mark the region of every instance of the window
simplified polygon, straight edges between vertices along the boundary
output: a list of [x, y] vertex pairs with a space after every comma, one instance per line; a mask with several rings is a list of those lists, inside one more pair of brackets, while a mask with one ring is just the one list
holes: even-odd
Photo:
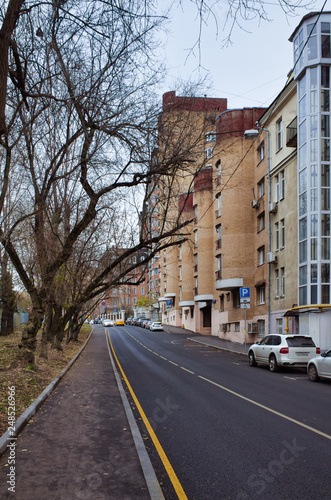
[[155, 275], [158, 275], [159, 273], [159, 269], [160, 268], [156, 267], [154, 273], [155, 271]]
[[257, 287], [257, 304], [260, 305], [265, 304], [265, 284], [262, 285]]
[[220, 311], [224, 311], [224, 294], [223, 294], [219, 297], [220, 301]]
[[182, 286], [179, 286], [179, 300], [182, 301]]
[[265, 214], [263, 211], [258, 217], [258, 232], [263, 230], [265, 227]]
[[279, 249], [279, 224], [277, 221], [275, 224], [275, 250], [278, 251]]
[[167, 289], [167, 281], [164, 281], [164, 290], [166, 293]]
[[258, 152], [259, 162], [263, 160], [264, 158], [264, 142], [262, 142], [258, 148]]
[[233, 301], [233, 307], [235, 308], [239, 308], [240, 306], [240, 298], [239, 289], [234, 289], [232, 293]]
[[277, 202], [279, 201], [279, 176], [278, 173], [275, 177], [274, 190], [274, 201]]
[[206, 149], [205, 152], [205, 158], [207, 159], [211, 159], [213, 154], [213, 149], [214, 148], [210, 147]]
[[235, 330], [236, 332], [240, 332], [240, 322], [235, 322]]
[[142, 287], [141, 290], [141, 294], [144, 295], [144, 287]]
[[136, 292], [136, 287], [134, 287], [133, 289], [133, 293], [135, 296]]
[[133, 300], [133, 304], [136, 305], [137, 301], [137, 300], [134, 296]]
[[258, 337], [264, 337], [265, 335], [265, 320], [258, 320]]
[[330, 23], [325, 22], [321, 22], [321, 44], [322, 58], [330, 58]]
[[206, 143], [211, 142], [215, 142], [216, 140], [216, 133], [214, 132], [208, 132], [210, 133], [206, 133], [205, 136]]
[[283, 219], [280, 221], [281, 229], [281, 248], [282, 250], [285, 246], [285, 219]]
[[285, 269], [283, 266], [280, 270], [281, 287], [281, 296], [284, 297], [285, 295]]
[[217, 234], [217, 246], [216, 244], [217, 249], [220, 249], [222, 246], [222, 226], [220, 225], [219, 224], [216, 228]]
[[259, 266], [264, 264], [265, 260], [265, 246], [263, 246], [258, 249], [258, 264]]
[[221, 197], [220, 193], [217, 197], [217, 217], [220, 217], [221, 215]]
[[277, 270], [279, 269], [275, 270], [275, 298], [279, 298], [279, 270]]
[[195, 280], [195, 295], [198, 295], [198, 277], [196, 277]]
[[217, 279], [222, 279], [222, 255], [219, 255], [217, 258]]
[[196, 230], [194, 231], [195, 243], [195, 247], [199, 246], [198, 245], [198, 230]]
[[221, 169], [222, 171], [221, 166], [221, 160], [219, 160], [217, 166], [217, 174], [220, 179], [221, 176]]
[[182, 260], [182, 245], [180, 245], [179, 248], [179, 260]]
[[279, 151], [282, 147], [282, 119], [280, 118], [276, 123], [276, 150]]
[[281, 334], [283, 333], [283, 320], [282, 318], [280, 319], [276, 319], [276, 333]]
[[258, 190], [259, 198], [261, 198], [265, 193], [265, 180], [263, 177], [263, 180], [262, 178], [258, 184]]
[[198, 270], [198, 254], [195, 254], [194, 259], [195, 257], [195, 261], [194, 272], [197, 272]]
[[195, 220], [195, 224], [197, 224], [198, 220], [198, 207], [196, 204], [194, 207], [194, 214]]
[[279, 175], [280, 179], [279, 184], [279, 199], [281, 200], [285, 198], [285, 172], [286, 171], [282, 170]]
[[179, 266], [179, 280], [182, 281], [182, 266]]

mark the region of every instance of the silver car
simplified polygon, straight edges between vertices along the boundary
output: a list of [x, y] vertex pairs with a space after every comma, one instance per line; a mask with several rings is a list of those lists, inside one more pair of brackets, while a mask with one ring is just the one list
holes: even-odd
[[309, 335], [291, 334], [272, 334], [266, 336], [261, 340], [250, 346], [248, 353], [249, 362], [250, 366], [255, 366], [260, 363], [269, 365], [270, 371], [275, 372], [281, 366], [302, 367], [306, 367], [310, 360], [320, 353], [320, 348], [315, 346], [313, 339]]
[[308, 364], [307, 369], [309, 380], [314, 381], [314, 382], [319, 380], [319, 378], [326, 378], [331, 379], [331, 349], [310, 360]]

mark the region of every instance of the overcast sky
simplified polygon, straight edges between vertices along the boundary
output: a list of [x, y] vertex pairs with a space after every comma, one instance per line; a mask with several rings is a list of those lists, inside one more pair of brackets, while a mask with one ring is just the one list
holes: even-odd
[[[195, 6], [187, 0], [183, 0], [183, 8], [175, 6], [172, 11], [173, 15], [167, 38], [165, 54], [167, 59], [168, 71], [168, 76], [161, 93], [176, 89], [178, 79], [187, 80], [192, 79], [196, 80], [199, 75], [208, 75], [212, 87], [206, 93], [208, 97], [220, 97], [228, 99], [228, 108], [235, 108], [259, 106], [268, 106], [282, 89], [286, 82], [287, 76], [293, 65], [292, 44], [288, 40], [304, 15], [310, 11], [300, 9], [296, 17], [286, 17], [280, 8], [271, 3], [266, 3], [271, 22], [253, 20], [244, 24], [245, 31], [236, 27], [232, 35], [232, 45], [222, 48], [222, 41], [225, 35], [222, 31], [226, 14], [219, 7], [216, 11], [218, 22], [218, 35], [215, 20], [209, 19], [208, 26], [204, 26], [202, 36], [201, 67], [199, 71], [199, 55], [198, 50], [190, 53], [189, 49], [194, 46], [197, 39], [199, 27]], [[312, 10], [317, 11], [322, 8], [325, 0], [316, 0], [312, 5]], [[323, 11], [331, 10], [331, 0], [328, 1]]]

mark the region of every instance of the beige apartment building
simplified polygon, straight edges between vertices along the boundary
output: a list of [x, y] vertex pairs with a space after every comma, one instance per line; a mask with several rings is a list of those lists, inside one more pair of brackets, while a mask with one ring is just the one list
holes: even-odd
[[264, 141], [269, 151], [268, 167], [267, 168], [270, 181], [266, 183], [268, 188], [266, 212], [268, 219], [268, 249], [266, 255], [266, 263], [268, 267], [268, 286], [270, 294], [270, 300], [268, 306], [268, 319], [270, 324], [269, 333], [297, 333], [299, 327], [297, 317], [299, 313], [290, 310], [297, 306], [298, 274], [298, 260], [297, 249], [298, 245], [297, 230], [297, 105], [297, 94], [296, 85], [291, 71], [286, 85], [282, 91], [259, 120], [259, 125], [263, 130]]

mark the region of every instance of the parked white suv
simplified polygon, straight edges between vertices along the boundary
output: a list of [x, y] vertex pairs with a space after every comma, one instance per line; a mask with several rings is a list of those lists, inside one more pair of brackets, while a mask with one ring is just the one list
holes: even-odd
[[270, 371], [275, 372], [281, 366], [306, 367], [309, 360], [320, 354], [320, 348], [316, 346], [313, 340], [310, 336], [298, 334], [271, 334], [249, 347], [248, 356], [250, 366], [255, 366], [260, 363], [269, 365]]

